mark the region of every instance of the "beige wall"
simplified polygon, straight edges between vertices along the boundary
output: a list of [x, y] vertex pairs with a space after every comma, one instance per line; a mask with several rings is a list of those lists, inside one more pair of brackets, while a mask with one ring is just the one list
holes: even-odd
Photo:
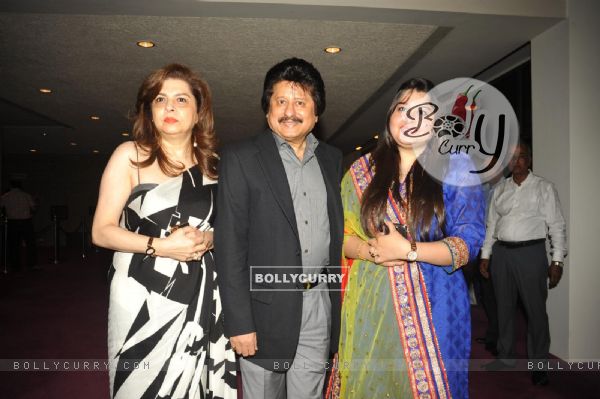
[[570, 324], [569, 345], [571, 358], [586, 359], [600, 359], [600, 342], [598, 338], [600, 330], [600, 290], [598, 286], [600, 282], [600, 259], [598, 250], [600, 235], [600, 218], [598, 208], [598, 200], [600, 196], [600, 181], [598, 163], [600, 147], [600, 128], [598, 124], [600, 85], [600, 53], [598, 49], [600, 3], [594, 0], [572, 0], [568, 2], [569, 26], [569, 84], [570, 194], [571, 207], [570, 212], [570, 262], [571, 270], [570, 277], [569, 304]]
[[600, 103], [597, 96], [600, 92], [600, 55], [597, 49], [597, 39], [600, 35], [600, 26], [596, 20], [600, 12], [600, 3], [592, 0], [570, 0], [568, 4], [568, 20], [557, 25], [532, 40], [532, 71], [534, 172], [550, 179], [556, 184], [568, 222], [569, 252], [566, 265], [565, 275], [560, 285], [549, 293], [548, 306], [552, 338], [551, 352], [565, 359], [600, 359], [600, 342], [597, 338], [600, 327], [600, 291], [597, 286], [600, 281], [600, 271], [597, 248], [600, 235], [600, 220], [597, 209], [597, 204], [600, 197], [600, 179], [598, 175], [598, 152], [600, 148], [600, 132], [596, 122]]
[[[570, 234], [571, 228], [569, 223], [570, 217], [569, 150], [569, 61], [567, 56], [557, 58], [556, 54], [568, 54], [568, 22], [564, 21], [535, 38], [531, 43], [532, 108], [533, 144], [533, 158], [534, 172], [552, 181], [556, 185]], [[562, 281], [557, 287], [550, 291], [547, 302], [552, 342], [550, 352], [562, 358], [569, 358], [569, 283], [571, 272], [569, 255], [566, 260], [566, 266]]]

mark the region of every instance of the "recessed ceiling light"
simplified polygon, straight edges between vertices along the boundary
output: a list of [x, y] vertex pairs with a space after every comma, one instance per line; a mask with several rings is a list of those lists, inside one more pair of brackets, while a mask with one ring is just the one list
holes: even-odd
[[374, 137], [374, 139], [378, 139], [379, 137], [379, 136], [377, 133]]
[[357, 151], [360, 151], [362, 148], [362, 146], [359, 146], [355, 147], [356, 152]]
[[44, 137], [47, 136], [47, 132], [43, 132], [40, 134]]
[[41, 88], [40, 87], [39, 92], [44, 94], [48, 94], [52, 93], [52, 90], [48, 88]]
[[96, 149], [95, 149], [91, 151], [95, 154], [98, 154], [100, 151]]
[[91, 118], [89, 119], [96, 120], [100, 120], [100, 117], [95, 115], [93, 115], [89, 117]]
[[32, 149], [28, 150], [32, 153], [34, 153], [38, 151], [35, 149]]
[[343, 50], [339, 47], [335, 46], [329, 46], [324, 49], [325, 52], [331, 54], [336, 54], [342, 51]]
[[144, 48], [151, 48], [155, 46], [155, 43], [151, 41], [146, 40], [136, 41], [137, 46]]
[[122, 132], [121, 135], [125, 137], [129, 136], [129, 133], [127, 132]]
[[70, 142], [69, 145], [72, 146], [77, 146], [77, 143], [75, 142]]

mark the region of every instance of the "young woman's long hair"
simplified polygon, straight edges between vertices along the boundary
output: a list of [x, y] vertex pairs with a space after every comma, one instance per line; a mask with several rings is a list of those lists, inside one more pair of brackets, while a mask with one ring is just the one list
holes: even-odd
[[[362, 196], [361, 211], [361, 223], [365, 232], [371, 236], [375, 235], [377, 231], [386, 231], [384, 220], [386, 213], [388, 190], [391, 189], [394, 199], [406, 209], [408, 204], [403, 203], [399, 193], [400, 155], [397, 144], [390, 132], [389, 125], [391, 117], [397, 106], [405, 97], [413, 92], [428, 93], [433, 87], [433, 83], [427, 79], [419, 78], [414, 78], [402, 83], [388, 110], [385, 130], [380, 136], [376, 147], [371, 156], [371, 167], [374, 172], [374, 177]], [[405, 179], [411, 213], [406, 222], [410, 227], [412, 234], [420, 230], [420, 237], [413, 237], [422, 241], [428, 241], [432, 238], [437, 239], [441, 238], [445, 217], [445, 210], [443, 200], [443, 193], [441, 184], [424, 170], [418, 159], [413, 165]], [[435, 140], [431, 139], [419, 158], [427, 157], [434, 151], [432, 144]], [[431, 230], [434, 217], [438, 220], [436, 231]]]
[[183, 164], [175, 162], [168, 158], [161, 146], [159, 134], [152, 120], [152, 103], [161, 90], [163, 84], [166, 79], [179, 79], [188, 83], [196, 100], [198, 116], [198, 122], [193, 126], [191, 142], [193, 155], [202, 173], [211, 178], [216, 179], [218, 158], [216, 154], [217, 140], [214, 128], [211, 93], [207, 83], [187, 67], [179, 64], [171, 64], [153, 72], [146, 77], [138, 91], [136, 106], [136, 113], [134, 117], [133, 136], [136, 143], [148, 153], [148, 157], [140, 162], [132, 160], [132, 164], [140, 168], [151, 166], [156, 159], [162, 172], [169, 176], [175, 176], [181, 173], [185, 168]]

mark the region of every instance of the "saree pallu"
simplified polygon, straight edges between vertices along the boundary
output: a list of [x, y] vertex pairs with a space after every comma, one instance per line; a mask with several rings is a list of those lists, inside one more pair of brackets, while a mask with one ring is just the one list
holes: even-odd
[[[464, 277], [457, 269], [477, 255], [485, 234], [484, 216], [485, 202], [480, 186], [459, 186], [443, 185], [443, 197], [446, 210], [445, 241], [453, 256], [453, 264], [444, 268], [420, 262], [414, 262], [402, 267], [383, 267], [367, 261], [356, 259], [346, 267], [347, 279], [342, 309], [340, 345], [332, 380], [327, 392], [328, 398], [468, 398], [468, 362], [470, 351], [470, 306]], [[368, 239], [360, 224], [360, 198], [372, 177], [368, 154], [356, 161], [343, 179], [342, 186], [346, 236], [357, 236], [364, 240]], [[386, 219], [396, 223], [405, 221], [405, 213], [389, 196]], [[465, 170], [467, 159], [455, 158], [450, 161], [450, 170]], [[435, 219], [431, 231], [437, 231]]]

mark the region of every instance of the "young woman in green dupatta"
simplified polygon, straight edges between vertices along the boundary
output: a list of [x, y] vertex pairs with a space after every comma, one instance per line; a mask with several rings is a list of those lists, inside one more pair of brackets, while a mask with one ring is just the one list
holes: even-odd
[[337, 366], [328, 394], [331, 398], [405, 398], [409, 397], [464, 398], [468, 396], [468, 362], [470, 351], [470, 307], [464, 276], [457, 270], [477, 255], [485, 233], [484, 220], [484, 198], [480, 186], [455, 184], [459, 179], [456, 174], [469, 170], [470, 160], [463, 156], [450, 156], [446, 162], [447, 178], [440, 184], [424, 170], [420, 161], [433, 151], [432, 115], [437, 109], [427, 94], [434, 85], [426, 79], [411, 79], [400, 87], [388, 111], [385, 131], [380, 135], [376, 150], [354, 162], [342, 183], [345, 224], [344, 255], [348, 261], [346, 292], [343, 299], [341, 332]]

